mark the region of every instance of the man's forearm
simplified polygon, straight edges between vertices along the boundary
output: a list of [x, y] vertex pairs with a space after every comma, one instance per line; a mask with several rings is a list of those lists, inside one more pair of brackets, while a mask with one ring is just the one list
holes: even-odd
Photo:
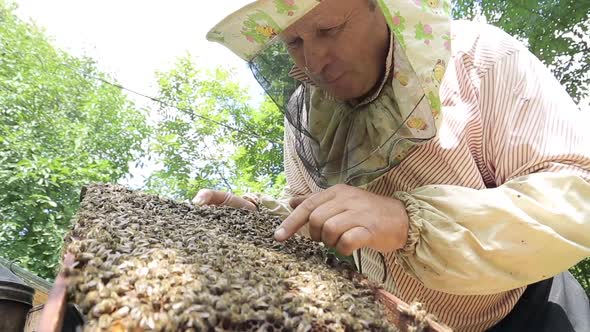
[[516, 288], [548, 278], [569, 268], [590, 254], [590, 185], [580, 177], [553, 173], [537, 173], [515, 179], [495, 189], [476, 190], [462, 187], [433, 185], [420, 188], [410, 193], [397, 193], [396, 196], [406, 204], [411, 221], [410, 237], [416, 239], [397, 254], [398, 260], [410, 274], [422, 281], [427, 287], [454, 294], [491, 294]]

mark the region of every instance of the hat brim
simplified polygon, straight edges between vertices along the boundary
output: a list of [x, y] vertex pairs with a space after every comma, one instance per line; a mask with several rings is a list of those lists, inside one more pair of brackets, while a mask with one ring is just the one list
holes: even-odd
[[259, 0], [251, 3], [234, 12], [215, 25], [207, 34], [206, 38], [210, 41], [219, 43], [226, 47], [245, 61], [249, 61], [276, 39], [281, 32], [305, 15], [321, 2], [320, 0]]

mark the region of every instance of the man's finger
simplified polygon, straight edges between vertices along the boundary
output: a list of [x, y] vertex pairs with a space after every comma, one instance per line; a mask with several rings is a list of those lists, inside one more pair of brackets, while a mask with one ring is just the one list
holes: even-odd
[[334, 216], [328, 219], [323, 225], [320, 237], [322, 242], [327, 246], [332, 248], [336, 247], [337, 244], [343, 234], [352, 229], [358, 226], [359, 221], [356, 215], [351, 212], [345, 212]]
[[305, 199], [309, 198], [312, 194], [308, 194], [310, 195], [305, 195], [291, 198], [289, 201], [289, 203], [290, 207], [294, 209], [302, 203]]
[[336, 251], [345, 256], [350, 256], [356, 250], [368, 246], [371, 238], [371, 234], [366, 228], [362, 227], [354, 227], [341, 235], [335, 247]]
[[210, 205], [227, 206], [235, 208], [245, 208], [253, 211], [257, 210], [256, 206], [251, 202], [247, 200], [240, 197], [234, 195], [228, 192], [211, 190], [212, 189], [201, 189], [197, 194], [193, 200], [193, 203], [200, 206], [205, 205]]
[[286, 218], [275, 232], [274, 236], [277, 241], [281, 242], [286, 240], [292, 236], [304, 225], [308, 222], [310, 214], [319, 206], [333, 198], [335, 194], [333, 191], [325, 191], [312, 195], [306, 199], [294, 209], [294, 211]]
[[251, 202], [241, 197], [236, 196], [232, 194], [231, 193], [229, 199], [225, 201], [222, 205], [237, 208], [245, 208], [252, 211], [256, 211], [258, 210], [256, 206]]
[[221, 205], [230, 198], [231, 194], [227, 192], [219, 191], [208, 189], [201, 189], [197, 194], [193, 200], [193, 203], [200, 206], [203, 205]]
[[322, 204], [312, 211], [309, 217], [309, 231], [311, 239], [315, 241], [322, 241], [322, 230], [325, 225], [326, 221], [333, 217], [338, 215], [346, 211], [346, 205], [345, 205], [337, 199], [333, 199], [329, 201]]

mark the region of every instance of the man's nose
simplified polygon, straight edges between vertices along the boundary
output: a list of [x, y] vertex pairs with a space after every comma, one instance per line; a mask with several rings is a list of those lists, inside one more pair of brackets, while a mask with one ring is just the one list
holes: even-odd
[[328, 63], [328, 52], [327, 45], [320, 40], [312, 38], [304, 42], [304, 51], [305, 63], [307, 71], [313, 76], [321, 76], [324, 69]]

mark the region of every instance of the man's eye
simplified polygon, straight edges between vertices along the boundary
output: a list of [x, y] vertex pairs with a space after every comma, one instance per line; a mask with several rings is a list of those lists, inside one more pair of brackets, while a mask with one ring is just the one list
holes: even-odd
[[286, 43], [289, 48], [293, 48], [299, 46], [301, 42], [301, 40], [300, 38], [296, 38]]
[[335, 26], [324, 28], [322, 28], [318, 29], [318, 34], [321, 35], [332, 35], [337, 33], [342, 30], [342, 27], [346, 24], [340, 24]]

